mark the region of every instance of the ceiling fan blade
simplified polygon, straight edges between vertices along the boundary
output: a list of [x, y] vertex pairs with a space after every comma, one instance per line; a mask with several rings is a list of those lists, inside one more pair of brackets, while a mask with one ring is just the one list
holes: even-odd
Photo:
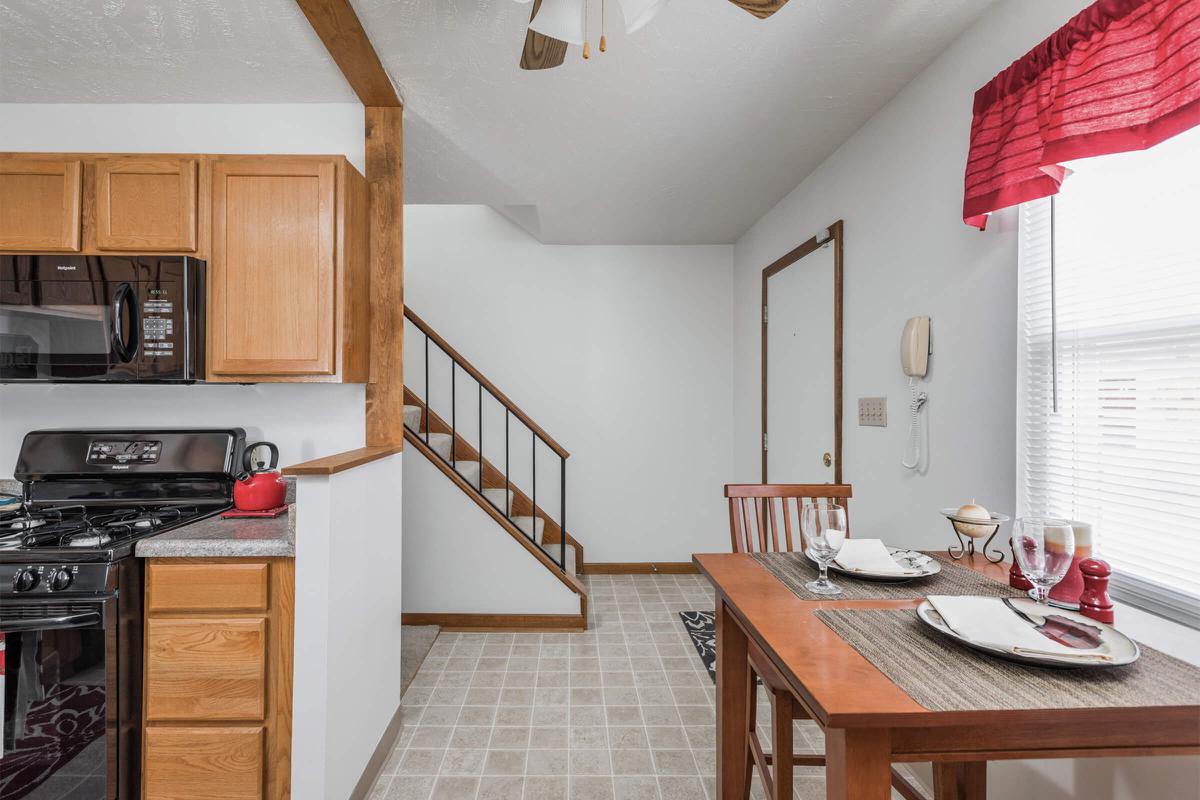
[[788, 0], [729, 0], [730, 2], [762, 20], [771, 16], [785, 5]]
[[[521, 69], [530, 70], [537, 70], [553, 68], [563, 64], [568, 43], [542, 34], [527, 28], [527, 33], [521, 57], [520, 64]], [[541, 0], [533, 0], [530, 21], [537, 15], [541, 5]]]

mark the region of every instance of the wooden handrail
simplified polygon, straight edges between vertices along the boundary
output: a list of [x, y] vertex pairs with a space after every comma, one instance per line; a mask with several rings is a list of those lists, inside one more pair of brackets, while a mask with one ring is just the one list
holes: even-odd
[[503, 404], [509, 412], [536, 434], [549, 447], [558, 455], [564, 459], [569, 458], [569, 453], [551, 437], [476, 368], [428, 325], [410, 308], [406, 306], [404, 310], [405, 317], [433, 341], [455, 362], [483, 386], [492, 396]]

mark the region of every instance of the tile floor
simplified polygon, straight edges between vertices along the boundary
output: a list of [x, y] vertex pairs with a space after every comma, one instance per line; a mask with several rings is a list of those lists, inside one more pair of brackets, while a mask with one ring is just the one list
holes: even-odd
[[[678, 611], [712, 609], [712, 590], [700, 575], [673, 576], [593, 576], [588, 578], [590, 626], [587, 632], [528, 634], [441, 633], [403, 698], [403, 728], [395, 750], [370, 796], [374, 800], [715, 800], [714, 687], [678, 616]], [[794, 796], [799, 800], [818, 800], [825, 797], [823, 769], [797, 767]], [[822, 733], [811, 723], [797, 723], [797, 750], [823, 751]], [[759, 720], [770, 720], [761, 692]], [[755, 778], [755, 797], [763, 796]]]

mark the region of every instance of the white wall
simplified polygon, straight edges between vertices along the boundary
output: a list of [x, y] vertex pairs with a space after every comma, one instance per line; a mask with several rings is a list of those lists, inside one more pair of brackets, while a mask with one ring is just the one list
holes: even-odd
[[[974, 91], [1079, 11], [1088, 0], [1011, 0], [997, 5], [748, 232], [736, 245], [734, 357], [735, 477], [755, 481], [759, 473], [759, 313], [761, 269], [835, 219], [845, 219], [845, 480], [855, 486], [851, 508], [856, 531], [910, 547], [945, 547], [950, 531], [937, 509], [973, 498], [998, 511], [1012, 513], [1015, 501], [1016, 240], [1012, 214], [994, 216], [985, 234], [961, 223], [964, 167]], [[1052, 800], [1081, 797], [1115, 800], [1195, 796], [1200, 758], [993, 762], [989, 767], [989, 797]], [[904, 319], [917, 314], [933, 317], [933, 357], [927, 382], [930, 459], [922, 475], [899, 466], [907, 430], [907, 385], [898, 365], [898, 340]], [[1129, 611], [1131, 631], [1148, 643], [1196, 659], [1195, 636], [1157, 629], [1152, 618]], [[858, 428], [856, 397], [885, 395], [889, 401], [889, 428]]]
[[297, 489], [295, 660], [293, 698], [292, 798], [299, 800], [349, 797], [398, 707], [401, 694], [401, 521], [393, 502], [380, 502], [383, 496], [391, 500], [399, 493], [381, 487], [399, 487], [403, 480], [400, 454], [331, 476], [300, 477]]
[[[584, 545], [586, 561], [689, 561], [692, 553], [727, 549], [729, 538], [721, 489], [730, 476], [732, 393], [730, 386], [731, 252], [730, 246], [545, 246], [486, 206], [406, 206], [405, 256], [406, 302], [568, 451], [567, 528]], [[406, 383], [421, 384], [423, 352], [410, 327], [406, 345]], [[546, 491], [557, 497], [555, 462], [539, 454], [539, 506]], [[459, 407], [465, 425], [477, 415], [474, 394]], [[512, 449], [526, 459], [529, 435]], [[484, 453], [494, 462], [503, 460], [502, 448]], [[410, 537], [436, 534], [407, 530]]]
[[[859, 534], [870, 531], [907, 546], [944, 547], [951, 531], [937, 509], [975, 499], [992, 509], [1012, 513], [1014, 502], [1016, 240], [1010, 219], [994, 218], [984, 234], [961, 222], [963, 178], [974, 90], [1072, 16], [1084, 0], [1023, 1], [999, 5], [952, 46], [738, 241], [735, 250], [735, 476], [743, 481], [759, 479], [760, 280], [762, 268], [837, 219], [845, 220], [844, 305], [844, 480], [853, 484], [852, 521]], [[899, 338], [905, 319], [917, 315], [932, 316], [932, 360], [922, 389], [927, 392], [928, 460], [920, 475], [900, 465], [908, 428], [908, 387], [899, 365]], [[887, 396], [888, 428], [857, 426], [857, 397]]]
[[[362, 386], [264, 385], [252, 386], [171, 386], [0, 385], [0, 475], [11, 475], [23, 433], [38, 427], [96, 427], [122, 425], [244, 426], [255, 436], [277, 442], [284, 464], [360, 447], [363, 443], [364, 392]], [[32, 105], [0, 104], [0, 152], [18, 151], [344, 154], [362, 170], [364, 141], [362, 107], [357, 104], [317, 105]]]
[[0, 151], [180, 153], [273, 154], [345, 154], [361, 173], [364, 169], [364, 120], [362, 107], [359, 103], [330, 104], [0, 104]]
[[403, 478], [404, 495], [403, 514], [404, 545], [403, 608], [406, 613], [579, 614], [579, 598], [493, 520], [423, 455], [410, 448]]

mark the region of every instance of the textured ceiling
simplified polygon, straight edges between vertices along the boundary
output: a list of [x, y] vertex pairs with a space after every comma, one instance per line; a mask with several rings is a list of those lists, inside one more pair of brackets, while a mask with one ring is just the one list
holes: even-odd
[[[643, 30], [626, 37], [615, 0], [607, 0], [609, 51], [584, 62], [572, 47], [563, 67], [538, 73], [516, 68], [530, 6], [507, 0], [354, 0], [355, 8], [406, 102], [406, 201], [413, 203], [488, 203], [546, 242], [631, 243], [731, 243], [798, 183], [990, 5], [992, 0], [793, 0], [769, 20], [759, 20], [723, 0], [675, 0]], [[0, 102], [332, 102], [353, 100], [353, 95], [291, 0], [0, 0]]]
[[0, 102], [57, 103], [271, 103], [356, 101], [354, 95], [293, 0], [0, 0]]

